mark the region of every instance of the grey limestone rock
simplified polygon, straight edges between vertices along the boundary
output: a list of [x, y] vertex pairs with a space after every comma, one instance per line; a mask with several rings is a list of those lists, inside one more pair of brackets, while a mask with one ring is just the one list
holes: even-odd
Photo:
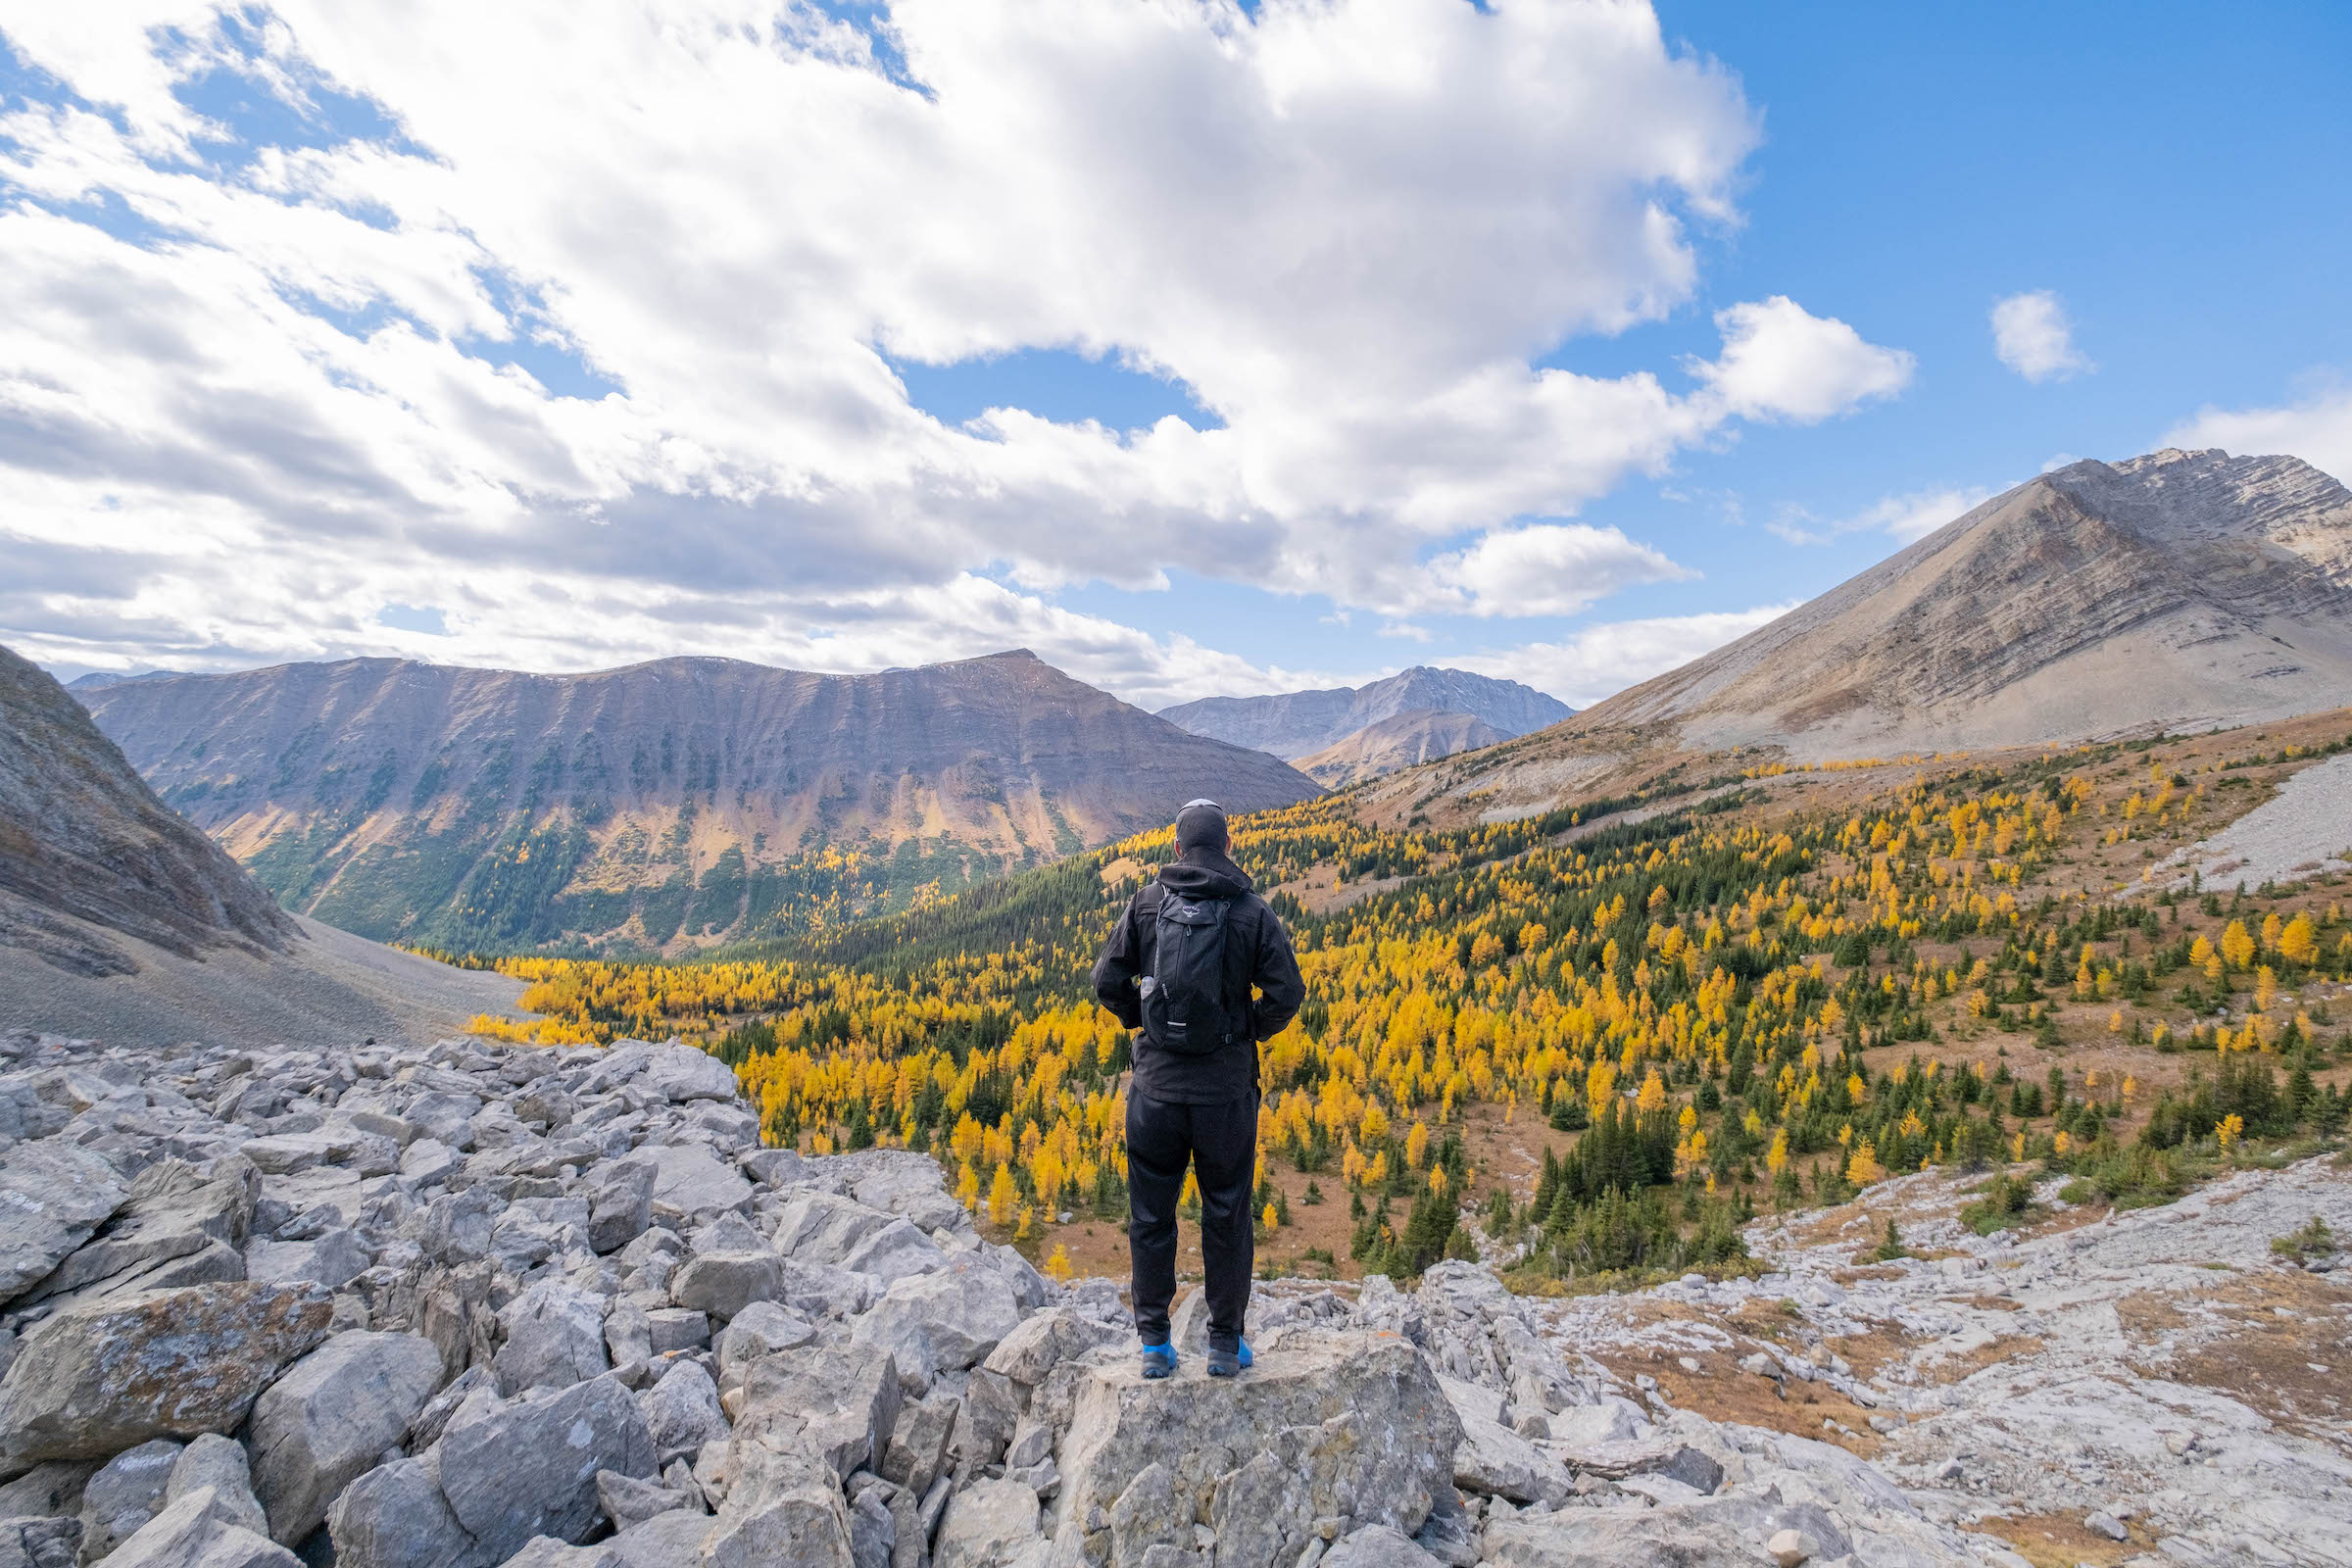
[[266, 1537], [269, 1533], [267, 1515], [253, 1490], [248, 1455], [242, 1444], [217, 1434], [203, 1434], [191, 1441], [174, 1461], [166, 1493], [166, 1502], [174, 1502], [195, 1490], [211, 1488], [224, 1516], [243, 1530]]
[[505, 1341], [497, 1354], [496, 1370], [502, 1389], [511, 1392], [536, 1387], [564, 1387], [601, 1376], [607, 1369], [604, 1298], [564, 1280], [548, 1279], [529, 1286], [498, 1314]]
[[635, 1398], [612, 1377], [601, 1377], [549, 1394], [502, 1404], [478, 1395], [456, 1414], [437, 1446], [441, 1488], [458, 1522], [492, 1561], [502, 1561], [535, 1535], [577, 1541], [599, 1515], [595, 1479], [600, 1470], [640, 1478], [657, 1472], [651, 1436]]
[[140, 1173], [130, 1185], [126, 1200], [111, 1219], [24, 1296], [27, 1303], [105, 1281], [119, 1281], [130, 1272], [195, 1253], [212, 1242], [242, 1249], [260, 1187], [260, 1173], [245, 1159], [232, 1153], [200, 1166], [175, 1158], [164, 1158]]
[[618, 1558], [622, 1568], [678, 1568], [701, 1562], [704, 1544], [716, 1527], [716, 1520], [697, 1509], [678, 1509], [658, 1514], [623, 1530], [603, 1544]]
[[620, 1568], [621, 1558], [606, 1544], [576, 1546], [550, 1537], [536, 1537], [504, 1562], [501, 1568]]
[[1039, 1532], [1039, 1504], [1036, 1493], [1022, 1482], [1007, 1480], [982, 1481], [952, 1496], [933, 1546], [933, 1568], [1008, 1568], [1042, 1541]]
[[731, 1476], [726, 1499], [703, 1547], [702, 1568], [763, 1568], [766, 1564], [788, 1562], [817, 1568], [857, 1568], [849, 1515], [836, 1467], [804, 1434], [780, 1422], [764, 1422], [731, 1442]]
[[157, 1439], [138, 1445], [115, 1456], [90, 1477], [83, 1490], [80, 1511], [82, 1551], [88, 1561], [103, 1557], [148, 1523], [165, 1506], [172, 1469], [182, 1453], [182, 1445], [167, 1439]]
[[795, 1351], [754, 1361], [741, 1391], [741, 1409], [732, 1434], [739, 1456], [747, 1442], [777, 1449], [798, 1443], [828, 1465], [840, 1481], [859, 1468], [871, 1468], [877, 1455], [884, 1453], [901, 1405], [899, 1375], [890, 1355], [851, 1351]]
[[262, 1240], [251, 1243], [246, 1250], [246, 1277], [253, 1280], [280, 1282], [312, 1282], [334, 1290], [350, 1282], [371, 1265], [369, 1253], [351, 1228], [337, 1226], [311, 1240], [287, 1242]]
[[899, 1280], [858, 1323], [852, 1337], [855, 1344], [890, 1352], [902, 1372], [924, 1388], [939, 1373], [964, 1370], [978, 1363], [1021, 1324], [1021, 1311], [1013, 1290], [997, 1270], [967, 1255], [935, 1272]]
[[290, 1552], [240, 1524], [238, 1508], [224, 1503], [213, 1488], [202, 1486], [173, 1500], [105, 1559], [110, 1568], [300, 1568], [300, 1560]]
[[422, 1338], [396, 1333], [355, 1332], [337, 1336], [298, 1362], [255, 1402], [250, 1425], [255, 1489], [269, 1516], [269, 1535], [286, 1544], [298, 1544], [321, 1523], [334, 1496], [407, 1437], [412, 1424], [444, 1380], [439, 1350]]
[[602, 1511], [617, 1530], [625, 1529], [664, 1512], [688, 1508], [701, 1513], [700, 1494], [643, 1479], [623, 1476], [612, 1471], [600, 1471], [596, 1479], [597, 1494]]
[[81, 1526], [77, 1519], [52, 1516], [18, 1516], [0, 1513], [0, 1568], [74, 1568], [77, 1561]]
[[1485, 1538], [1486, 1558], [1497, 1568], [1753, 1568], [1762, 1561], [1758, 1544], [1726, 1521], [1671, 1505], [1644, 1509], [1569, 1509], [1551, 1513], [1522, 1512], [1490, 1521]]
[[1401, 1533], [1387, 1525], [1375, 1525], [1359, 1529], [1339, 1540], [1320, 1560], [1324, 1568], [1443, 1568], [1440, 1560]]
[[727, 1438], [730, 1430], [712, 1383], [702, 1367], [691, 1360], [681, 1360], [669, 1368], [655, 1386], [636, 1396], [654, 1446], [657, 1467], [665, 1467], [675, 1459], [694, 1455], [707, 1443]]
[[78, 1514], [82, 1493], [87, 1483], [101, 1465], [95, 1460], [44, 1462], [0, 1487], [0, 1519], [38, 1517], [70, 1517]]
[[66, 1309], [43, 1323], [0, 1384], [0, 1440], [8, 1456], [22, 1460], [110, 1455], [151, 1437], [232, 1431], [242, 1423], [261, 1390], [324, 1338], [332, 1310], [328, 1292], [316, 1286], [234, 1283], [111, 1296]]
[[[1251, 1374], [1234, 1384], [1189, 1375], [1154, 1383], [1128, 1364], [1096, 1369], [1078, 1396], [1075, 1419], [1062, 1444], [1057, 1561], [1135, 1565], [1150, 1544], [1191, 1545], [1190, 1536], [1170, 1539], [1159, 1526], [1180, 1515], [1188, 1525], [1204, 1503], [1221, 1547], [1241, 1561], [1295, 1562], [1324, 1518], [1348, 1518], [1408, 1533], [1421, 1527], [1441, 1488], [1449, 1487], [1460, 1423], [1421, 1354], [1402, 1340], [1318, 1332], [1288, 1334], [1281, 1347], [1261, 1353]], [[1145, 1472], [1157, 1468], [1162, 1477], [1147, 1486]]]
[[774, 1300], [783, 1289], [783, 1261], [773, 1251], [706, 1251], [689, 1258], [670, 1283], [671, 1298], [677, 1306], [725, 1320], [731, 1318], [755, 1301]]
[[651, 1166], [655, 1173], [652, 1200], [658, 1219], [663, 1210], [687, 1219], [745, 1208], [752, 1199], [752, 1185], [731, 1163], [722, 1161], [708, 1148], [700, 1144], [649, 1144], [631, 1152], [621, 1164]]
[[128, 1197], [128, 1187], [115, 1167], [101, 1156], [60, 1136], [20, 1142], [0, 1154], [0, 1301], [8, 1300], [35, 1285], [96, 1231]]
[[800, 1262], [843, 1266], [846, 1257], [863, 1241], [893, 1223], [895, 1215], [831, 1192], [809, 1189], [795, 1192], [780, 1210], [771, 1234], [776, 1250]]
[[611, 1163], [597, 1168], [590, 1187], [591, 1212], [588, 1228], [589, 1246], [601, 1255], [624, 1249], [644, 1233], [651, 1222], [657, 1169], [650, 1161]]
[[885, 1478], [920, 1498], [945, 1467], [961, 1401], [954, 1396], [938, 1393], [920, 1401], [902, 1405], [877, 1471]]
[[638, 1083], [647, 1093], [661, 1096], [673, 1103], [704, 1100], [732, 1101], [738, 1098], [739, 1089], [735, 1073], [724, 1062], [692, 1046], [674, 1045], [657, 1048], [641, 1075]]
[[1064, 1306], [1035, 1312], [1021, 1320], [986, 1357], [983, 1365], [1026, 1389], [1042, 1386], [1057, 1365], [1117, 1341], [1118, 1331]]

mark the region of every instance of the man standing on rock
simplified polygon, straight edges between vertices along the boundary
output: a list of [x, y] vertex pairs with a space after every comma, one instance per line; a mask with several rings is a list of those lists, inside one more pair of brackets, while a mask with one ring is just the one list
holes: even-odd
[[1129, 902], [1092, 974], [1097, 996], [1137, 1037], [1127, 1100], [1127, 1141], [1133, 1305], [1146, 1377], [1164, 1378], [1177, 1368], [1167, 1312], [1175, 1290], [1176, 1208], [1189, 1161], [1199, 1182], [1212, 1376], [1235, 1377], [1251, 1362], [1244, 1325], [1253, 1267], [1252, 1190], [1258, 1102], [1257, 1047], [1292, 1021], [1305, 993], [1287, 929], [1229, 857], [1228, 821], [1222, 807], [1201, 798], [1183, 807], [1174, 822], [1178, 858]]

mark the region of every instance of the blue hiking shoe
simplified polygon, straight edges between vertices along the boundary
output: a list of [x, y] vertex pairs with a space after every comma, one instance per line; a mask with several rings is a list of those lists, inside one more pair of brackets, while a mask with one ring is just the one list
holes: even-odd
[[1178, 1366], [1177, 1353], [1171, 1342], [1155, 1345], [1145, 1345], [1141, 1351], [1142, 1374], [1146, 1379], [1154, 1380], [1164, 1379], [1174, 1374]]
[[1208, 1354], [1207, 1371], [1211, 1377], [1230, 1378], [1237, 1377], [1253, 1364], [1253, 1354], [1247, 1339], [1241, 1338], [1237, 1349], [1230, 1351], [1212, 1348]]

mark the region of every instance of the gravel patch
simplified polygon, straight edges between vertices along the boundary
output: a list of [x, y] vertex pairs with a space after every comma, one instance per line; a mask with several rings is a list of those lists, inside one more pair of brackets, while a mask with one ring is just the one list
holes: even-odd
[[2171, 855], [2162, 864], [2180, 868], [2171, 887], [2186, 886], [2191, 872], [2200, 873], [2205, 886], [2219, 891], [2242, 883], [2250, 889], [2269, 881], [2285, 882], [2352, 868], [2352, 754], [2312, 765], [2284, 780], [2277, 796], [2210, 838]]
[[182, 958], [150, 945], [114, 937], [141, 965], [137, 974], [94, 978], [67, 973], [21, 952], [7, 952], [8, 982], [0, 987], [0, 1029], [18, 1027], [126, 1046], [158, 1047], [193, 1039], [249, 1049], [292, 1041], [375, 1039], [420, 1045], [461, 1033], [469, 1018], [480, 1012], [514, 1014], [523, 984], [496, 973], [461, 970], [389, 948], [299, 916], [304, 937], [287, 955], [264, 958], [233, 949], [215, 949], [199, 959]]

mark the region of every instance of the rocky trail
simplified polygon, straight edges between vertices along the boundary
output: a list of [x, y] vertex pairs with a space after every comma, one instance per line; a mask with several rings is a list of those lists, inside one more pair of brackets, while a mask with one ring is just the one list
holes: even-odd
[[[928, 1157], [884, 1150], [813, 1159], [764, 1148], [725, 1067], [690, 1047], [401, 1049], [128, 1052], [19, 1031], [0, 1046], [0, 1566], [149, 1568], [836, 1565], [840, 1568], [1382, 1568], [1619, 1565], [2344, 1562], [2352, 1546], [2352, 1479], [2340, 1395], [2352, 1309], [2325, 1251], [2294, 1267], [2269, 1246], [2315, 1214], [2352, 1230], [2352, 1181], [2322, 1162], [2233, 1176], [2173, 1205], [2026, 1237], [1975, 1238], [1950, 1217], [1961, 1197], [1932, 1177], [1883, 1184], [1850, 1208], [1759, 1225], [1750, 1239], [1776, 1273], [1617, 1297], [1530, 1299], [1475, 1264], [1442, 1264], [1414, 1290], [1266, 1281], [1252, 1310], [1258, 1366], [1237, 1385], [1207, 1380], [1197, 1352], [1171, 1381], [1142, 1381], [1115, 1282], [1056, 1286], [976, 1231]], [[1857, 1265], [1892, 1204], [1921, 1258]], [[1189, 1302], [1178, 1334], [1196, 1347], [1204, 1326]]]

